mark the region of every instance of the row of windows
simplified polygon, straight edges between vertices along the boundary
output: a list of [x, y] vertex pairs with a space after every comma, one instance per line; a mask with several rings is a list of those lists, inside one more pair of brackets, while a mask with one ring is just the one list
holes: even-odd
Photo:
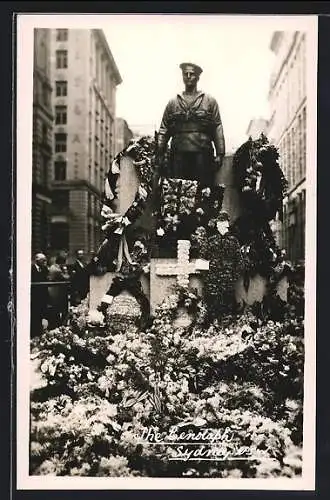
[[277, 139], [282, 135], [283, 131], [287, 124], [292, 118], [297, 109], [300, 105], [306, 94], [306, 47], [304, 42], [304, 38], [302, 38], [293, 55], [290, 64], [287, 68], [285, 73], [281, 76], [281, 81], [277, 83], [277, 88], [272, 99], [272, 105], [273, 109], [279, 110], [278, 119], [274, 127], [274, 135]]
[[51, 100], [51, 92], [50, 85], [37, 76], [35, 79], [34, 88], [34, 100], [38, 102], [47, 108], [49, 108]]
[[296, 262], [301, 259], [304, 259], [305, 255], [305, 226], [306, 222], [305, 215], [305, 206], [306, 202], [305, 197], [305, 191], [303, 190], [297, 197], [294, 206], [291, 207], [287, 205], [284, 206], [284, 218], [282, 228], [282, 245], [287, 251], [288, 258], [293, 262]]
[[279, 146], [282, 162], [283, 170], [289, 184], [289, 189], [293, 187], [301, 181], [306, 176], [306, 108], [304, 107], [291, 128], [283, 138]]
[[91, 41], [90, 50], [90, 72], [92, 76], [96, 81], [98, 86], [102, 91], [105, 95], [108, 102], [112, 104], [114, 100], [114, 89], [115, 85], [110, 76], [111, 71], [111, 67], [109, 65], [108, 59], [103, 47], [95, 40], [94, 36], [91, 36], [90, 43]]
[[[63, 153], [67, 152], [67, 134], [65, 133], [59, 132], [55, 134], [55, 153]], [[103, 150], [97, 145], [98, 137], [95, 137], [94, 152], [95, 159], [103, 158], [103, 154], [106, 157], [109, 152], [108, 149]], [[57, 115], [59, 119], [66, 118], [66, 111], [62, 112]], [[91, 155], [91, 137], [89, 140], [89, 155]], [[60, 123], [57, 120], [56, 123]], [[62, 121], [61, 124], [65, 124]]]
[[[59, 160], [54, 162], [54, 180], [57, 181], [65, 181], [67, 178], [67, 162], [64, 160]], [[104, 182], [104, 168], [100, 168], [99, 172], [97, 166], [95, 166], [95, 179], [99, 178], [100, 188], [101, 189], [103, 189], [102, 183]], [[88, 179], [92, 184], [91, 173], [91, 167], [89, 167], [89, 179]]]
[[49, 176], [49, 167], [50, 163], [48, 155], [45, 155], [40, 152], [34, 154], [33, 163], [34, 163], [33, 174], [33, 182], [48, 188]]
[[[64, 160], [58, 160], [54, 162], [54, 181], [65, 181], [67, 178], [67, 162]], [[95, 182], [97, 186], [101, 190], [103, 189], [104, 175], [104, 169], [101, 165], [99, 169], [98, 163], [95, 163], [94, 174]], [[88, 181], [94, 184], [92, 177], [92, 168], [89, 164], [89, 168]]]

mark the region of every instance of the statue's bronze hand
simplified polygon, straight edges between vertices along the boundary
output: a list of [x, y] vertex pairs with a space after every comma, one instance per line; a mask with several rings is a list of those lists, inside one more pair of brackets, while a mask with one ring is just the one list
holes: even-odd
[[223, 157], [219, 156], [216, 156], [214, 159], [214, 161], [215, 165], [219, 168], [221, 168], [223, 163]]

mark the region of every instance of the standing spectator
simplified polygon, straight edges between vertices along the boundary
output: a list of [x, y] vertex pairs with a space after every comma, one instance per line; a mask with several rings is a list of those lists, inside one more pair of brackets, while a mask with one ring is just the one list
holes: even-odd
[[[49, 328], [52, 329], [60, 326], [63, 322], [64, 317], [67, 311], [68, 297], [68, 288], [61, 285], [51, 285], [48, 290], [50, 304], [51, 308], [50, 313]], [[69, 281], [70, 278], [66, 264], [66, 257], [63, 255], [58, 255], [56, 259], [55, 263], [50, 266], [49, 271], [49, 281], [60, 282]]]
[[48, 304], [48, 294], [47, 287], [33, 283], [46, 282], [48, 278], [47, 257], [42, 253], [37, 253], [31, 267], [31, 309], [30, 332], [32, 338], [41, 334], [43, 330], [42, 320], [47, 318], [48, 314], [47, 310]]
[[89, 274], [86, 266], [84, 260], [84, 251], [79, 249], [76, 253], [76, 259], [74, 263], [71, 268], [71, 302], [73, 305], [77, 305], [84, 299], [85, 299], [89, 291]]

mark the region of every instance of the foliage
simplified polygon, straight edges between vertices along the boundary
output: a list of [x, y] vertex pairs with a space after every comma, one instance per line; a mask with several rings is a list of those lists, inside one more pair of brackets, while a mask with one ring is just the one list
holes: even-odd
[[234, 185], [239, 192], [242, 214], [234, 223], [231, 228], [232, 234], [236, 236], [240, 242], [245, 261], [245, 283], [247, 288], [250, 278], [259, 273], [263, 276], [269, 278], [274, 274], [274, 270], [280, 259], [281, 253], [270, 227], [269, 221], [275, 219], [276, 215], [282, 220], [282, 203], [286, 193], [287, 183], [279, 164], [279, 153], [276, 147], [270, 143], [262, 133], [259, 139], [253, 141], [251, 138], [240, 147], [236, 152], [233, 159]]
[[[147, 136], [132, 142], [126, 149], [117, 155], [107, 174], [104, 193], [104, 200], [101, 212], [101, 216], [103, 221], [102, 230], [104, 235], [104, 239], [97, 253], [96, 260], [98, 267], [111, 268], [112, 265], [126, 274], [130, 272], [130, 269], [122, 270], [123, 261], [127, 260], [129, 264], [137, 264], [131, 258], [129, 251], [127, 240], [134, 246], [134, 230], [131, 230], [135, 223], [143, 214], [152, 192], [155, 155], [155, 141], [151, 137]], [[125, 214], [115, 213], [113, 203], [117, 196], [115, 188], [118, 176], [120, 175], [120, 162], [124, 156], [133, 158], [133, 163], [140, 181], [135, 197], [132, 203], [128, 208]]]

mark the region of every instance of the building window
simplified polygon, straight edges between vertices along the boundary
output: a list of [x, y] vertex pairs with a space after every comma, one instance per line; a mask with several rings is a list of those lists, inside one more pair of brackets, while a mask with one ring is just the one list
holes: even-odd
[[67, 106], [55, 106], [55, 121], [56, 125], [65, 125], [67, 122]]
[[59, 97], [67, 96], [67, 81], [56, 81], [56, 96]]
[[56, 153], [65, 152], [67, 151], [67, 134], [63, 133], [56, 133], [55, 136], [55, 151]]
[[56, 32], [56, 40], [59, 41], [67, 41], [68, 39], [68, 29], [57, 29]]
[[54, 171], [54, 175], [55, 181], [62, 181], [66, 180], [66, 173], [67, 165], [66, 161], [55, 161], [54, 167], [55, 167]]
[[68, 67], [68, 59], [67, 50], [57, 50], [56, 53], [56, 68], [59, 69], [64, 69]]

